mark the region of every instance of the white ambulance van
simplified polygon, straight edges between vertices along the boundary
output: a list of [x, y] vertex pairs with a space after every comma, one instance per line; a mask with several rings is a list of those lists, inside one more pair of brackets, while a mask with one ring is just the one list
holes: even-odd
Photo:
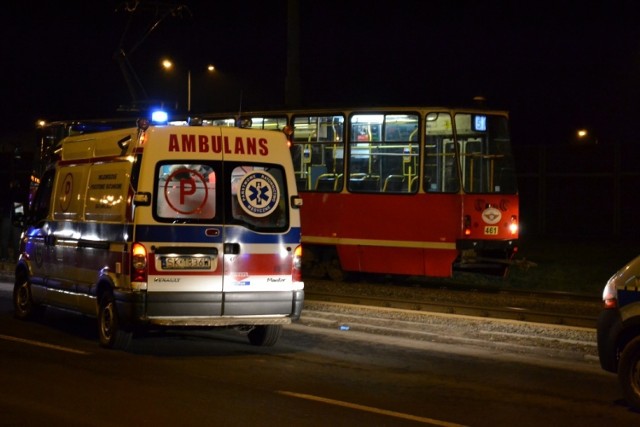
[[126, 348], [135, 330], [184, 327], [234, 327], [247, 332], [251, 345], [273, 345], [279, 338], [282, 326], [300, 318], [304, 297], [300, 260], [301, 256], [299, 207], [302, 203], [297, 194], [292, 163], [285, 136], [281, 132], [200, 126], [152, 126], [140, 120], [137, 127], [68, 137], [59, 144], [56, 163], [43, 176], [27, 217], [16, 274], [13, 298], [16, 317], [26, 320], [40, 313], [49, 305], [97, 317], [100, 345], [111, 348]]

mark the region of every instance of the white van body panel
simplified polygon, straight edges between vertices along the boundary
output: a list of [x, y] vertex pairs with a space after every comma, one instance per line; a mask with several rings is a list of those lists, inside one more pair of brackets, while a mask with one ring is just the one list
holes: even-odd
[[99, 301], [105, 290], [113, 294], [124, 322], [136, 325], [227, 326], [282, 324], [299, 318], [304, 298], [303, 284], [296, 266], [301, 233], [299, 211], [292, 201], [297, 197], [294, 173], [285, 137], [281, 132], [212, 127], [158, 126], [144, 130], [132, 129], [109, 131], [70, 137], [61, 142], [60, 159], [46, 176], [34, 200], [19, 263], [29, 278], [35, 303], [58, 306], [94, 315], [98, 312]]

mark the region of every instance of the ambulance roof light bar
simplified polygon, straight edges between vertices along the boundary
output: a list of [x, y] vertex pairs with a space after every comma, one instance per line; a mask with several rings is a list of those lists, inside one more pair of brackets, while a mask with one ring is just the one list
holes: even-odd
[[167, 112], [161, 110], [157, 110], [152, 112], [151, 117], [151, 121], [155, 124], [166, 124], [168, 121], [168, 116]]

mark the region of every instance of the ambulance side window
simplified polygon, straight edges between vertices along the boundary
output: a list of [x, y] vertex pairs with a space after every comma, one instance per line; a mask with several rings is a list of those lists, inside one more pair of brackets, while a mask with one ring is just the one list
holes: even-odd
[[156, 167], [156, 188], [154, 200], [154, 215], [157, 220], [164, 222], [213, 222], [218, 214], [216, 188], [217, 173], [211, 165], [202, 163], [185, 163], [165, 162]]
[[30, 222], [34, 224], [46, 219], [48, 215], [51, 202], [51, 197], [54, 179], [55, 176], [54, 171], [49, 171], [42, 177], [30, 208]]
[[252, 229], [263, 231], [281, 231], [288, 228], [288, 218], [286, 182], [285, 173], [281, 166], [273, 165], [234, 164], [231, 170], [230, 185], [232, 189], [229, 193], [231, 212], [226, 215], [232, 218], [229, 222], [245, 226]]

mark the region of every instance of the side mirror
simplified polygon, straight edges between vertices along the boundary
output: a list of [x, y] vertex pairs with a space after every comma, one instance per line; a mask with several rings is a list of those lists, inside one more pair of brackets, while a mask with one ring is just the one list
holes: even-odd
[[23, 204], [22, 203], [14, 202], [13, 205], [13, 211], [11, 215], [12, 225], [16, 227], [23, 227], [24, 225], [24, 214], [25, 208]]
[[25, 218], [24, 214], [20, 213], [18, 214], [14, 214], [12, 218], [12, 224], [14, 227], [18, 227], [23, 228], [25, 224]]

